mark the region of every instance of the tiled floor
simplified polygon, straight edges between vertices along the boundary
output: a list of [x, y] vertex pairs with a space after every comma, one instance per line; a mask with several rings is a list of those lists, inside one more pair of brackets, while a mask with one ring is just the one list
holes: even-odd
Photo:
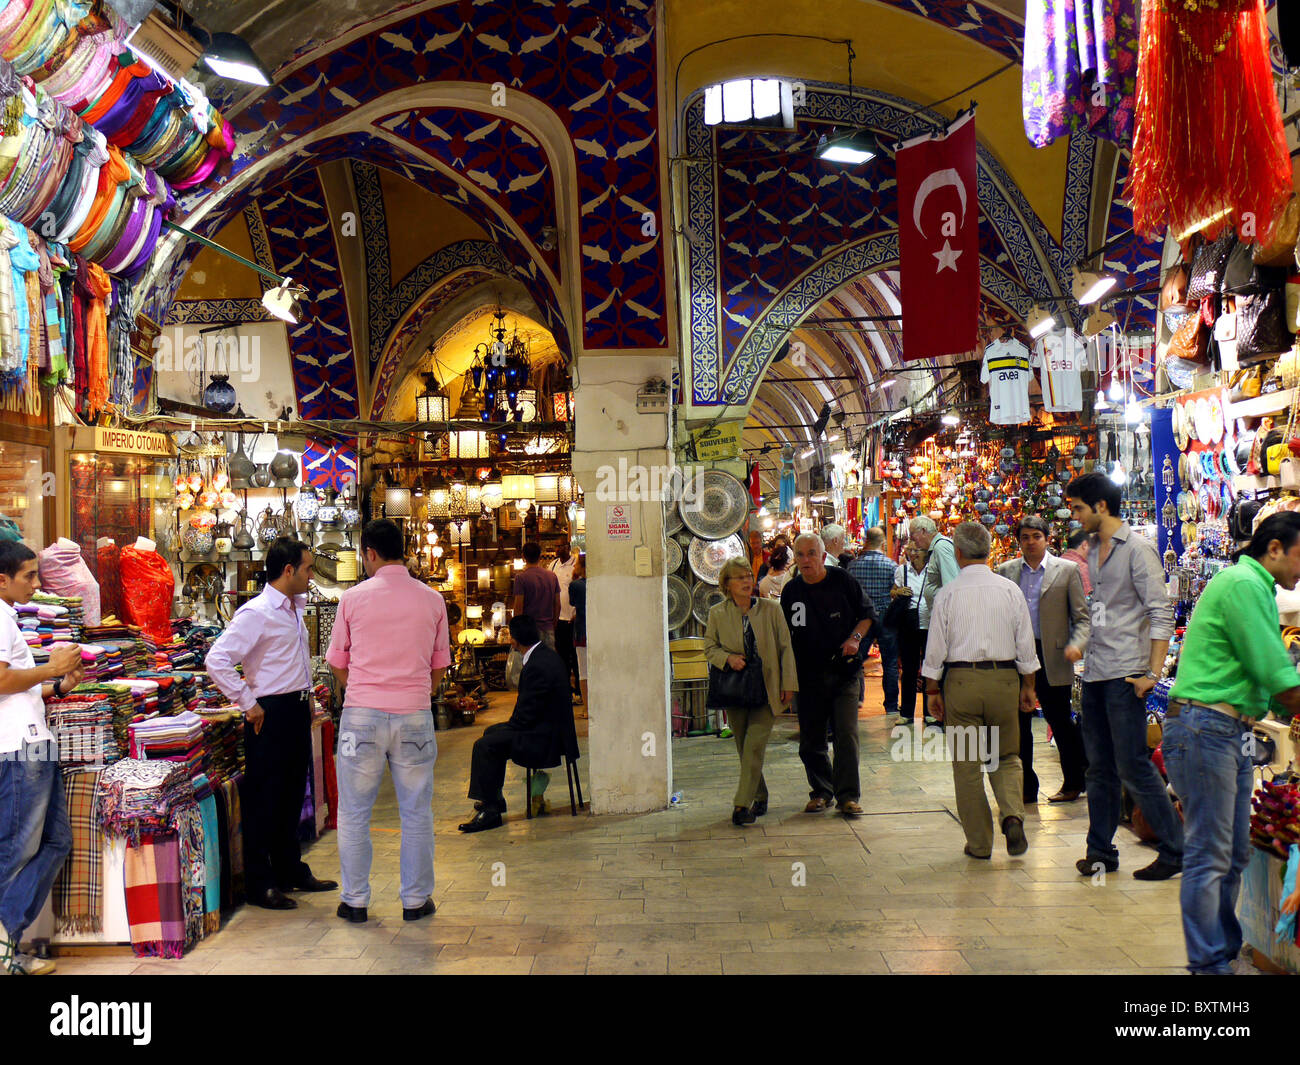
[[[398, 825], [391, 785], [385, 784], [374, 817], [375, 863], [370, 923], [352, 926], [335, 917], [336, 894], [299, 896], [299, 909], [285, 914], [244, 907], [216, 934], [179, 961], [139, 961], [130, 956], [60, 958], [62, 973], [776, 973], [1179, 973], [1185, 961], [1176, 881], [1145, 885], [1130, 874], [1154, 856], [1125, 829], [1120, 829], [1121, 871], [1097, 885], [1077, 875], [1073, 864], [1084, 852], [1086, 804], [1031, 807], [1027, 822], [1030, 851], [1016, 860], [999, 851], [989, 863], [964, 858], [948, 763], [893, 761], [890, 720], [879, 713], [879, 679], [870, 679], [862, 721], [862, 802], [867, 815], [852, 823], [834, 814], [805, 815], [806, 785], [797, 755], [794, 717], [779, 720], [767, 757], [772, 810], [755, 825], [742, 830], [729, 824], [737, 761], [733, 741], [706, 737], [674, 741], [675, 787], [684, 797], [676, 808], [636, 817], [569, 817], [562, 774], [552, 774], [550, 796], [559, 813], [527, 822], [514, 801], [522, 794], [522, 772], [512, 768], [505, 792], [513, 808], [504, 828], [465, 838], [455, 828], [471, 811], [464, 796], [470, 746], [482, 727], [440, 732], [435, 799], [437, 916], [405, 924], [397, 897]], [[308, 855], [317, 875], [337, 877], [337, 850], [331, 832]], [[1054, 749], [1037, 744], [1045, 798], [1061, 782]], [[505, 717], [512, 699], [499, 695], [484, 724]]]

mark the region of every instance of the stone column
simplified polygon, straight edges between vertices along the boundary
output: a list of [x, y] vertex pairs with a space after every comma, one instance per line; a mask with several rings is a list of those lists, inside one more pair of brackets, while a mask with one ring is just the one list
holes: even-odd
[[[589, 569], [588, 600], [589, 775], [594, 813], [639, 813], [666, 807], [672, 788], [667, 614], [662, 503], [646, 497], [651, 480], [666, 470], [671, 459], [668, 413], [638, 413], [635, 396], [650, 376], [671, 380], [672, 359], [661, 356], [588, 357], [579, 359], [575, 371], [576, 442], [573, 456], [574, 474], [585, 495], [587, 560]], [[630, 538], [611, 536], [610, 506], [622, 506]], [[649, 548], [651, 575], [635, 576], [636, 548]]]

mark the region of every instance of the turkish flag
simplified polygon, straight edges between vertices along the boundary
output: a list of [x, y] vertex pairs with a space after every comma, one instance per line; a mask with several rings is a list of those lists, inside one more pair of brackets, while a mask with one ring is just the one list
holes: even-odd
[[973, 112], [959, 119], [942, 138], [921, 137], [905, 144], [896, 154], [898, 192], [901, 298], [903, 317], [903, 359], [911, 361], [969, 352], [976, 348], [980, 305], [979, 248], [979, 211], [976, 172], [976, 137]]

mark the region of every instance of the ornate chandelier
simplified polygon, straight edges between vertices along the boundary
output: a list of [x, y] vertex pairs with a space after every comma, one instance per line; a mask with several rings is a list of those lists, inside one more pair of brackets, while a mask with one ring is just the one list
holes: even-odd
[[498, 306], [488, 330], [488, 340], [477, 345], [474, 350], [475, 360], [469, 371], [475, 390], [482, 390], [483, 410], [481, 416], [484, 421], [527, 421], [537, 418], [536, 391], [526, 388], [531, 372], [531, 360], [528, 342], [519, 335], [517, 321], [510, 330], [505, 326], [506, 313]]

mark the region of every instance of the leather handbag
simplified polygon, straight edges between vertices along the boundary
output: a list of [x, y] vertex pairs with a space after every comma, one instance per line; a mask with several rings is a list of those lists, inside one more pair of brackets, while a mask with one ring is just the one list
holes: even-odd
[[1270, 290], [1237, 299], [1237, 353], [1239, 362], [1244, 366], [1281, 354], [1292, 346], [1294, 339], [1286, 324], [1286, 298], [1283, 291]]
[[1208, 365], [1207, 348], [1208, 334], [1198, 314], [1190, 316], [1173, 334], [1167, 352], [1167, 359], [1177, 358], [1195, 364]]
[[1202, 244], [1195, 253], [1187, 292], [1187, 300], [1201, 300], [1219, 293], [1225, 274], [1225, 267], [1236, 243], [1236, 236], [1230, 227], [1218, 239]]
[[1187, 270], [1184, 265], [1180, 264], [1168, 269], [1162, 283], [1160, 305], [1160, 310], [1163, 311], [1182, 306], [1188, 302], [1187, 292], [1189, 279]]
[[1220, 291], [1222, 295], [1243, 295], [1255, 293], [1270, 288], [1282, 287], [1289, 272], [1283, 268], [1260, 265], [1254, 261], [1252, 244], [1238, 243], [1230, 253], [1225, 267]]
[[769, 705], [761, 661], [757, 653], [752, 628], [747, 628], [745, 635], [745, 667], [740, 670], [710, 666], [706, 702], [708, 708], [726, 709], [730, 708], [755, 709]]
[[1267, 241], [1257, 246], [1254, 252], [1254, 262], [1260, 265], [1282, 267], [1293, 270], [1296, 264], [1296, 249], [1297, 241], [1300, 237], [1300, 200], [1294, 193], [1278, 217]]

